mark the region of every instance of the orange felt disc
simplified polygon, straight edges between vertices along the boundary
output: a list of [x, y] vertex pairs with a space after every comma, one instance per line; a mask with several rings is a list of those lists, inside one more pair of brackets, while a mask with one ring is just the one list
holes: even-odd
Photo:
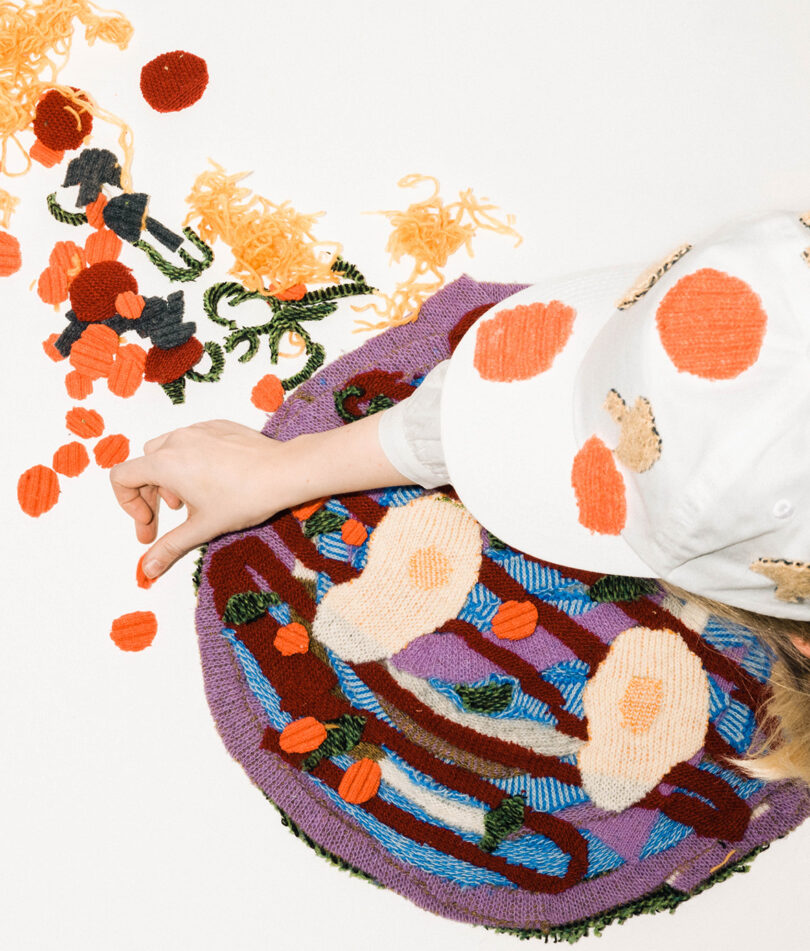
[[119, 337], [109, 326], [90, 324], [85, 328], [80, 337], [73, 345], [70, 352], [69, 360], [74, 369], [89, 379], [93, 380], [108, 376], [113, 364], [114, 358], [119, 346]]
[[0, 231], [0, 276], [4, 277], [9, 276], [19, 270], [22, 263], [20, 247], [18, 239], [9, 233], [4, 231]]
[[111, 639], [121, 650], [130, 651], [140, 651], [151, 645], [157, 632], [157, 619], [152, 611], [139, 611], [123, 615], [115, 619], [112, 623], [110, 634]]

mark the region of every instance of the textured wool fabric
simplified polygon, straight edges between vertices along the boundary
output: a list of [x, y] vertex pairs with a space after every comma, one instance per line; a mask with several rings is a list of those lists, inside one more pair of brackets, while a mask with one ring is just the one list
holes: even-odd
[[[752, 633], [666, 596], [653, 582], [641, 585], [548, 564], [510, 548], [472, 519], [448, 485], [432, 490], [403, 487], [332, 497], [280, 514], [262, 526], [214, 540], [200, 564], [197, 626], [208, 701], [223, 741], [251, 779], [322, 852], [446, 918], [523, 932], [574, 935], [573, 924], [596, 920], [646, 895], [653, 906], [671, 905], [810, 815], [810, 790], [800, 783], [751, 780], [729, 767], [726, 757], [745, 754], [753, 742], [772, 658]], [[417, 322], [390, 330], [330, 365], [293, 392], [266, 425], [265, 434], [283, 440], [344, 425], [345, 393], [361, 377], [363, 394], [352, 413], [404, 398], [451, 349], [454, 329], [470, 314], [520, 289], [459, 279], [426, 303]]]

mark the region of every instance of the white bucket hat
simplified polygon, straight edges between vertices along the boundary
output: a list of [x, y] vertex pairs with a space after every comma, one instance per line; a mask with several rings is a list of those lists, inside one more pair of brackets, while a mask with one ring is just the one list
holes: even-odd
[[810, 243], [810, 232], [799, 214], [777, 213], [739, 222], [694, 245], [685, 245], [639, 280], [637, 267], [593, 271], [530, 287], [490, 309], [469, 329], [452, 356], [441, 395], [442, 440], [450, 479], [469, 510], [488, 529], [522, 551], [561, 565], [603, 573], [662, 578], [697, 594], [766, 615], [810, 620], [810, 269], [803, 253]]

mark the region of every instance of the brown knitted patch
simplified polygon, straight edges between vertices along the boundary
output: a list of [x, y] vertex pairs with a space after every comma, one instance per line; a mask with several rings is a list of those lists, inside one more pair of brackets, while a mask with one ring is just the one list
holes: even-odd
[[754, 571], [768, 578], [776, 584], [775, 596], [780, 600], [797, 603], [801, 602], [810, 597], [810, 563], [777, 559], [761, 558], [749, 566], [750, 570]]
[[633, 407], [629, 408], [616, 389], [611, 389], [605, 401], [604, 406], [616, 423], [621, 426], [621, 433], [618, 445], [614, 451], [617, 457], [630, 469], [637, 472], [647, 471], [660, 458], [662, 441], [655, 425], [655, 421], [649, 401], [643, 397], [637, 397]]
[[648, 292], [661, 277], [682, 257], [691, 249], [692, 244], [683, 244], [662, 261], [643, 273], [626, 295], [616, 304], [617, 309], [623, 310], [628, 308]]

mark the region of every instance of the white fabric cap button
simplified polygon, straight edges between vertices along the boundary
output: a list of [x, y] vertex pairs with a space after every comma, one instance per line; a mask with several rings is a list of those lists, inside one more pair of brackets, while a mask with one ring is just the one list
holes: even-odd
[[773, 515], [777, 518], [783, 519], [791, 516], [794, 511], [794, 507], [791, 502], [785, 499], [782, 499], [775, 504], [773, 510]]

